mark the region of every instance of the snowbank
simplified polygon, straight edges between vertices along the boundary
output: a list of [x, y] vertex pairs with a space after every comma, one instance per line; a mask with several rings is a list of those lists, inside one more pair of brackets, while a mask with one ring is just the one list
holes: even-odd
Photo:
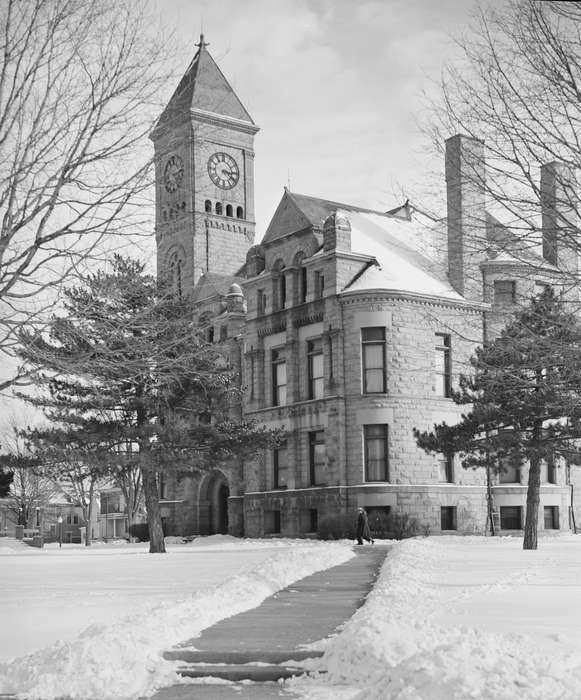
[[[51, 647], [6, 663], [0, 663], [0, 693], [17, 693], [28, 700], [66, 697], [82, 699], [131, 698], [152, 694], [156, 689], [177, 682], [175, 663], [163, 660], [161, 653], [173, 645], [196, 636], [204, 629], [222, 619], [259, 605], [264, 599], [293, 582], [320, 570], [343, 563], [353, 556], [351, 545], [345, 544], [300, 541], [289, 546], [288, 540], [277, 553], [245, 572], [238, 574], [221, 584], [196, 593], [189, 598], [168, 604], [161, 604], [121, 619], [110, 625], [94, 625], [88, 628], [73, 641], [59, 642]], [[222, 547], [232, 547], [231, 543], [224, 541]]]
[[[550, 698], [572, 700], [581, 698], [581, 611], [580, 596], [581, 537], [542, 542], [539, 552], [522, 552], [519, 540], [472, 538], [415, 539], [395, 544], [367, 601], [347, 623], [342, 634], [328, 641], [319, 669], [329, 673], [298, 680], [291, 685], [305, 697], [314, 699], [347, 697], [354, 700], [538, 700]], [[515, 592], [521, 603], [520, 613], [510, 615], [510, 604], [504, 619], [496, 615]], [[528, 634], [510, 632], [517, 627], [527, 629]], [[561, 610], [574, 619], [565, 623]], [[514, 619], [522, 612], [529, 620]]]

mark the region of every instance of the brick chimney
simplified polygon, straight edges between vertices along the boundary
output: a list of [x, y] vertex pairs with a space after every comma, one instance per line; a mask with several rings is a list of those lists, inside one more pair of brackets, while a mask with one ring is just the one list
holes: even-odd
[[351, 227], [348, 217], [336, 211], [326, 218], [323, 225], [324, 233], [324, 251], [330, 251], [334, 250], [351, 251]]
[[570, 283], [565, 282], [565, 288], [570, 287], [572, 282], [576, 286], [579, 281], [579, 246], [581, 242], [579, 237], [578, 199], [576, 174], [574, 168], [564, 163], [558, 162], [551, 162], [541, 166], [541, 181], [540, 185], [541, 197], [542, 229], [543, 257], [570, 277]]
[[450, 137], [446, 142], [445, 162], [447, 193], [448, 245], [448, 268], [450, 281], [455, 290], [470, 301], [483, 301], [483, 282], [480, 264], [485, 258], [485, 250], [487, 246], [485, 216], [485, 175], [484, 144], [482, 140], [460, 134]]

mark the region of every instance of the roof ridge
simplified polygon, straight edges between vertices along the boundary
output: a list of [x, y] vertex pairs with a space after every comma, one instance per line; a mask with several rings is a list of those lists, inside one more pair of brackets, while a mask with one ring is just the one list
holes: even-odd
[[327, 204], [336, 206], [338, 208], [343, 208], [353, 210], [359, 212], [376, 214], [381, 216], [385, 216], [389, 218], [398, 218], [388, 212], [368, 208], [335, 201], [320, 197], [293, 192], [287, 189], [287, 193], [293, 198], [300, 197], [314, 201], [323, 202]]

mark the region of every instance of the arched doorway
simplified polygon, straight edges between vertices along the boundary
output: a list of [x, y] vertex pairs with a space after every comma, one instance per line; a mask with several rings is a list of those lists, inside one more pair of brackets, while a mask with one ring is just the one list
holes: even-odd
[[199, 530], [201, 534], [227, 534], [229, 522], [228, 513], [229, 485], [223, 472], [215, 471], [206, 476], [203, 480], [200, 489], [199, 512]]

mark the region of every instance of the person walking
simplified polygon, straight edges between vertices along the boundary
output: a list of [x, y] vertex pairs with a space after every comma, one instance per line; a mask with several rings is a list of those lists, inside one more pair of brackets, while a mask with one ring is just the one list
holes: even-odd
[[356, 531], [357, 543], [359, 545], [363, 545], [363, 539], [370, 543], [374, 545], [374, 541], [371, 537], [371, 534], [369, 526], [367, 514], [364, 508], [360, 507], [358, 510]]

